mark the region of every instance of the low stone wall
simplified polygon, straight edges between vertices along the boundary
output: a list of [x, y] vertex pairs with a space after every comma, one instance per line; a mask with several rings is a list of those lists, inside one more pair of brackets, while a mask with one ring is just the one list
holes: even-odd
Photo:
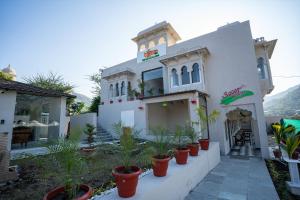
[[[199, 156], [195, 157], [189, 157], [187, 165], [177, 165], [175, 159], [172, 159], [169, 164], [168, 173], [166, 177], [155, 177], [152, 172], [140, 177], [137, 189], [136, 195], [130, 198], [125, 199], [131, 200], [183, 200], [194, 187], [220, 162], [220, 150], [218, 142], [211, 142], [210, 147], [208, 151], [200, 151]], [[95, 196], [92, 200], [119, 200], [124, 199], [118, 196], [116, 188], [111, 190], [111, 191], [99, 196]]]

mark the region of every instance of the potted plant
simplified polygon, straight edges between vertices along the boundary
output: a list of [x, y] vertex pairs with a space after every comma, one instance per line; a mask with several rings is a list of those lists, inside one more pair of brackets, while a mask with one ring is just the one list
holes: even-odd
[[160, 95], [163, 95], [164, 93], [164, 89], [160, 88], [159, 87], [158, 91]]
[[144, 92], [145, 86], [145, 82], [144, 82], [140, 80], [138, 80], [138, 86], [140, 90], [140, 92], [138, 97], [141, 101], [144, 97]]
[[152, 95], [153, 97], [154, 93], [153, 90], [155, 89], [153, 88], [152, 88], [147, 91], [151, 97]]
[[294, 131], [286, 134], [286, 139], [285, 144], [282, 144], [282, 148], [287, 152], [289, 158], [291, 159], [295, 159], [297, 160], [299, 156], [299, 153], [295, 151], [298, 147], [300, 144], [300, 138], [299, 134], [300, 132], [297, 133]]
[[112, 173], [112, 174], [115, 178], [119, 196], [122, 197], [127, 198], [132, 196], [136, 193], [136, 189], [138, 182], [138, 178], [142, 171], [138, 166], [135, 166], [131, 163], [133, 162], [132, 157], [133, 152], [137, 149], [137, 143], [134, 137], [137, 133], [137, 131], [133, 128], [124, 126], [120, 122], [113, 125], [115, 132], [120, 135], [120, 148], [122, 156], [121, 155], [122, 161], [121, 159], [122, 164], [121, 166], [115, 167]]
[[208, 115], [206, 111], [202, 106], [198, 106], [196, 110], [196, 112], [199, 118], [199, 122], [201, 127], [200, 136], [199, 142], [202, 150], [208, 150], [209, 146], [209, 138], [203, 138], [203, 134], [205, 130], [206, 131], [208, 127], [208, 124], [212, 124], [215, 123], [220, 114], [221, 113], [217, 110], [214, 110]]
[[[148, 153], [150, 149], [150, 153], [152, 162], [152, 167], [154, 176], [161, 177], [162, 177], [166, 176], [168, 167], [169, 161], [171, 158], [169, 154], [170, 136], [170, 135], [167, 129], [159, 126], [151, 129], [151, 133], [154, 137], [153, 145], [148, 148]], [[146, 151], [144, 152], [147, 152], [147, 148]]]
[[87, 123], [86, 126], [83, 131], [87, 136], [87, 140], [89, 145], [90, 146], [81, 148], [82, 151], [87, 152], [94, 152], [96, 149], [93, 144], [94, 140], [95, 130], [95, 126], [91, 124]]
[[177, 126], [175, 132], [174, 139], [177, 146], [176, 150], [175, 148], [175, 153], [176, 163], [179, 164], [185, 164], [187, 163], [189, 151], [190, 151], [188, 147], [187, 149], [186, 136], [187, 136], [183, 127], [179, 126]]
[[[63, 139], [59, 140], [57, 144], [47, 146], [49, 153], [49, 159], [47, 159], [43, 166], [45, 167], [45, 174], [50, 177], [50, 176], [54, 176], [58, 177], [62, 185], [50, 191], [44, 196], [43, 200], [66, 199], [70, 200], [74, 199], [79, 200], [87, 200], [91, 197], [92, 193], [92, 188], [87, 185], [81, 183], [81, 173], [83, 172], [85, 164], [79, 152], [80, 131], [78, 132], [72, 132], [68, 139]], [[47, 168], [49, 171], [47, 174]]]
[[190, 141], [189, 145], [188, 143], [188, 148], [190, 149], [189, 154], [191, 156], [198, 156], [199, 148], [199, 144], [197, 140], [197, 135], [192, 125], [193, 125], [193, 123], [187, 122], [184, 128], [184, 130], [186, 134]]

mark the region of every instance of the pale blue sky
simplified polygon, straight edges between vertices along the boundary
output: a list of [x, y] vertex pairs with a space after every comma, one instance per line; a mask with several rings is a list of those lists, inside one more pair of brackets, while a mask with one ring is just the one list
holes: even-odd
[[[267, 40], [278, 39], [271, 61], [272, 75], [277, 76], [300, 75], [299, 45], [300, 41], [300, 1], [280, 1], [276, 0], [243, 1], [181, 0], [160, 1], [156, 0], [147, 1], [141, 0], [134, 1], [116, 0], [79, 0], [0, 0], [0, 69], [10, 64], [16, 69], [19, 82], [24, 80], [22, 78], [38, 73], [56, 72], [64, 76], [66, 80], [77, 86], [75, 91], [91, 96], [92, 85], [87, 79], [86, 75], [96, 72], [102, 66], [111, 66], [136, 57], [136, 45], [131, 39], [141, 30], [164, 20], [170, 22], [184, 40], [189, 39], [213, 31], [229, 22], [250, 20], [253, 38], [264, 36]], [[284, 78], [274, 77], [275, 88], [272, 95], [300, 83], [300, 77]]]

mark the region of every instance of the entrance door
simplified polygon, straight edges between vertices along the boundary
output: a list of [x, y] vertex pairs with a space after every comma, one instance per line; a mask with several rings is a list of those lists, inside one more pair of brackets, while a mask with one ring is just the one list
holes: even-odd
[[121, 111], [121, 120], [122, 126], [127, 127], [134, 127], [134, 110], [129, 110], [127, 111]]

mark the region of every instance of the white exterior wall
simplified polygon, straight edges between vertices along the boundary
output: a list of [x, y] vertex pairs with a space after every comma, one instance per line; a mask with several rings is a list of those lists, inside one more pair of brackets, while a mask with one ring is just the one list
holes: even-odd
[[97, 113], [86, 113], [82, 114], [76, 115], [70, 117], [70, 129], [73, 130], [78, 128], [82, 130], [83, 129], [84, 129], [87, 123], [94, 125], [96, 128], [97, 126]]
[[[66, 136], [68, 128], [68, 124], [70, 120], [70, 117], [66, 116], [66, 98], [64, 97], [59, 97], [55, 98], [52, 98], [51, 101], [52, 101], [50, 105], [51, 105], [50, 121], [56, 120], [54, 121], [59, 121], [59, 124], [58, 128], [53, 127], [52, 131], [49, 127], [49, 134], [53, 134], [57, 135], [57, 133], [59, 137], [63, 138]], [[57, 132], [58, 130], [58, 134]]]
[[[241, 23], [237, 22], [230, 24], [220, 28], [216, 31], [202, 36], [167, 47], [167, 54], [141, 63], [137, 63], [136, 58], [103, 70], [102, 77], [130, 68], [136, 75], [131, 79], [132, 89], [137, 89], [137, 80], [141, 78], [141, 72], [159, 67], [163, 67], [164, 75], [164, 88], [165, 92], [171, 92], [186, 91], [194, 89], [194, 85], [181, 86], [175, 89], [169, 88], [170, 80], [170, 72], [171, 68], [162, 65], [159, 61], [171, 55], [187, 52], [198, 47], [206, 47], [210, 53], [205, 59], [199, 58], [193, 58], [181, 63], [174, 64], [180, 77], [179, 67], [185, 65], [191, 66], [196, 60], [202, 69], [204, 82], [195, 87], [198, 90], [209, 94], [207, 101], [208, 105], [208, 111], [211, 112], [214, 108], [222, 112], [216, 124], [210, 126], [210, 136], [211, 140], [220, 142], [221, 153], [225, 154], [229, 152], [229, 144], [225, 137], [225, 131], [224, 122], [226, 119], [226, 114], [229, 110], [246, 105], [253, 111], [253, 116], [257, 121], [257, 139], [256, 144], [260, 146], [263, 156], [267, 157], [267, 139], [265, 122], [262, 103], [263, 95], [261, 92], [260, 82], [257, 71], [256, 54], [250, 28], [249, 20]], [[121, 103], [117, 102], [118, 97], [113, 97], [114, 103], [109, 105], [108, 90], [107, 81], [103, 79], [103, 89], [101, 92], [101, 99], [105, 104], [100, 106], [100, 112], [99, 123], [107, 129], [110, 129], [112, 123], [117, 122], [120, 118], [120, 112], [123, 110], [129, 110], [134, 109], [137, 114], [135, 116], [136, 124], [143, 129], [147, 128], [146, 115], [146, 110], [139, 110], [136, 108], [149, 100], [127, 102], [126, 100]], [[246, 88], [254, 92], [254, 96], [245, 97], [234, 102], [229, 106], [224, 106], [220, 105], [220, 101], [225, 91], [231, 90], [245, 84]], [[193, 111], [196, 109], [189, 108], [191, 119], [196, 118]]]
[[8, 139], [7, 150], [10, 151], [11, 149], [12, 132], [13, 128], [14, 117], [16, 101], [16, 92], [14, 91], [5, 91], [4, 93], [0, 93], [0, 121], [3, 120], [4, 120], [4, 124], [0, 124], [0, 133], [8, 132]]

